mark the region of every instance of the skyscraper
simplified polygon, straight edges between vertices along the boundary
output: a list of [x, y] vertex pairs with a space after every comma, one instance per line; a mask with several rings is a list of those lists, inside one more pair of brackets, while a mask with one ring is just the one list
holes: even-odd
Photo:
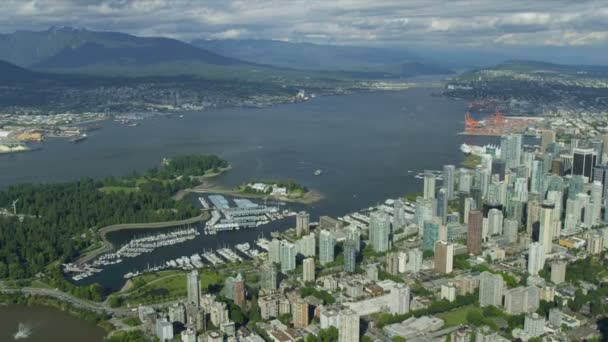
[[446, 224], [447, 215], [448, 207], [448, 197], [447, 192], [444, 187], [440, 188], [437, 194], [437, 215], [441, 220], [442, 224]]
[[295, 245], [286, 241], [281, 241], [280, 246], [280, 256], [281, 272], [285, 273], [285, 272], [293, 270], [296, 268], [296, 260]]
[[309, 322], [309, 305], [302, 299], [298, 297], [292, 305], [292, 316], [294, 327], [299, 328], [304, 328], [308, 326]]
[[504, 288], [504, 282], [502, 276], [498, 274], [493, 274], [489, 272], [485, 271], [481, 274], [480, 280], [480, 284], [479, 301], [481, 307], [490, 306], [490, 305], [500, 307], [502, 303], [502, 300]]
[[598, 181], [594, 181], [591, 185], [591, 226], [597, 225], [601, 223], [601, 212], [603, 204], [602, 194], [603, 188], [602, 183]]
[[370, 214], [369, 233], [370, 241], [373, 249], [377, 252], [384, 252], [390, 249], [390, 237], [391, 225], [389, 216], [386, 212], [382, 211], [377, 211]]
[[406, 270], [413, 273], [417, 273], [420, 272], [422, 265], [423, 257], [423, 253], [421, 249], [416, 248], [414, 249], [410, 249], [408, 252], [408, 256], [407, 260], [408, 260], [406, 267]]
[[454, 185], [455, 173], [455, 166], [453, 165], [444, 165], [443, 170], [442, 179], [443, 177], [443, 188], [445, 188], [447, 195], [448, 200], [454, 199], [455, 197]]
[[188, 273], [187, 280], [187, 287], [188, 303], [193, 304], [197, 309], [200, 305], [200, 294], [201, 296], [200, 287], [200, 280], [198, 270], [194, 270]]
[[545, 251], [543, 245], [538, 242], [534, 242], [529, 245], [528, 262], [528, 273], [535, 276], [538, 275], [539, 271], [543, 269], [545, 260]]
[[225, 282], [225, 293], [227, 298], [232, 299], [234, 303], [242, 307], [245, 303], [245, 283], [243, 278], [241, 274], [239, 274], [235, 277], [228, 277]]
[[306, 282], [314, 282], [315, 280], [315, 261], [313, 257], [304, 259], [303, 264], [303, 281]]
[[558, 285], [564, 282], [565, 282], [566, 276], [566, 270], [567, 264], [565, 261], [561, 260], [557, 260], [551, 263], [551, 280], [554, 284]]
[[410, 291], [409, 287], [404, 284], [400, 283], [391, 289], [390, 296], [390, 313], [399, 315], [407, 313], [410, 311]]
[[270, 290], [276, 290], [278, 286], [277, 282], [278, 280], [278, 274], [276, 264], [269, 261], [262, 266], [261, 271], [261, 284], [263, 289]]
[[544, 249], [544, 254], [545, 256], [551, 253], [552, 249], [553, 240], [554, 232], [554, 221], [553, 214], [555, 207], [553, 203], [545, 200], [541, 206], [540, 217], [539, 242], [543, 245]]
[[357, 251], [355, 246], [356, 242], [348, 237], [344, 243], [344, 271], [351, 273], [355, 272], [356, 268], [356, 257]]
[[439, 234], [441, 223], [438, 218], [428, 221], [424, 221], [423, 245], [423, 249], [426, 251], [434, 251], [435, 244], [439, 239]]
[[481, 252], [482, 231], [483, 227], [483, 216], [481, 211], [477, 210], [472, 210], [469, 214], [467, 229], [467, 249], [469, 253], [474, 254], [480, 254]]
[[503, 219], [504, 217], [502, 211], [494, 208], [489, 210], [488, 215], [488, 226], [489, 234], [492, 235], [502, 235], [503, 231]]
[[339, 330], [338, 342], [360, 342], [360, 318], [358, 314], [350, 309], [345, 309], [340, 312], [339, 319], [340, 319], [338, 332]]
[[542, 190], [541, 183], [543, 171], [542, 163], [538, 160], [534, 160], [532, 163], [532, 166], [530, 182], [530, 192], [535, 193], [540, 193]]
[[296, 241], [296, 245], [297, 253], [301, 254], [305, 257], [314, 257], [316, 254], [316, 237], [314, 233], [310, 233], [304, 236]]
[[418, 234], [421, 238], [423, 236], [424, 222], [433, 218], [435, 210], [434, 208], [435, 202], [432, 200], [426, 200], [420, 196], [416, 198], [415, 209], [415, 220], [418, 227]]
[[393, 209], [393, 226], [394, 230], [398, 230], [403, 229], [406, 227], [405, 213], [405, 204], [401, 199], [397, 199], [394, 203]]
[[309, 233], [309, 228], [310, 216], [307, 212], [303, 211], [297, 213], [296, 218], [296, 233], [297, 237], [301, 237], [301, 236]]
[[512, 135], [502, 136], [501, 139], [501, 159], [505, 161], [506, 168], [512, 168], [516, 167], [521, 164], [522, 141], [522, 136], [518, 134], [510, 134]]
[[280, 249], [280, 240], [274, 238], [269, 242], [268, 259], [269, 261], [277, 264], [281, 262]]
[[322, 266], [330, 262], [334, 262], [335, 239], [333, 235], [330, 231], [325, 230], [321, 230], [319, 234], [319, 261]]
[[424, 174], [424, 182], [423, 195], [424, 199], [434, 199], [435, 197], [435, 190], [436, 176], [430, 171], [425, 171]]
[[345, 237], [349, 240], [353, 241], [355, 248], [356, 252], [359, 252], [361, 247], [361, 235], [360, 231], [358, 227], [354, 225], [351, 225], [346, 228], [347, 237]]
[[575, 148], [573, 151], [573, 163], [571, 171], [571, 175], [581, 175], [591, 180], [594, 166], [595, 168], [597, 156], [596, 153], [593, 149], [589, 149]]
[[448, 274], [452, 272], [453, 268], [454, 245], [450, 243], [443, 241], [437, 241], [435, 248], [435, 271], [444, 274]]

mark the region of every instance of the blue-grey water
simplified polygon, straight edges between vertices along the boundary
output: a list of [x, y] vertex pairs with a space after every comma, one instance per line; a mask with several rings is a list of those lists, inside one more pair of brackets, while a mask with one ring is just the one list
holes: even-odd
[[[0, 187], [26, 182], [64, 181], [84, 177], [118, 176], [159, 165], [162, 158], [187, 153], [214, 153], [228, 160], [234, 169], [216, 179], [221, 185], [232, 186], [256, 179], [276, 179], [291, 178], [323, 193], [324, 199], [306, 208], [315, 220], [320, 215], [338, 216], [420, 189], [421, 185], [415, 174], [426, 169], [440, 169], [443, 164], [458, 164], [463, 158], [458, 146], [463, 142], [479, 144], [497, 140], [490, 138], [457, 135], [463, 128], [464, 102], [431, 96], [433, 89], [412, 89], [407, 91], [369, 93], [317, 98], [304, 103], [283, 105], [260, 109], [235, 108], [187, 114], [183, 117], [158, 117], [145, 120], [137, 127], [130, 127], [113, 122], [103, 122], [101, 130], [91, 132], [88, 139], [77, 144], [58, 139], [47, 140], [40, 151], [0, 157]], [[262, 233], [289, 228], [293, 223], [291, 219], [255, 229], [222, 233], [216, 236], [203, 236], [184, 244], [161, 248], [157, 252], [128, 260], [88, 279], [84, 282], [99, 282], [106, 287], [115, 289], [122, 285], [124, 273], [167, 260], [211, 248], [253, 240]], [[112, 241], [124, 241], [134, 233], [122, 231], [111, 236]], [[324, 170], [321, 176], [312, 175], [317, 168]]]

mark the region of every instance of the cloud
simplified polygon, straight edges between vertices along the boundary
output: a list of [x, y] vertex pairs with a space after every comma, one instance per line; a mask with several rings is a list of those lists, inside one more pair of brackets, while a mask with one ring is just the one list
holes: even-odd
[[146, 36], [164, 36], [188, 40], [199, 38], [253, 38], [340, 44], [406, 46], [412, 45], [441, 46], [470, 46], [504, 48], [515, 46], [600, 46], [608, 44], [608, 5], [606, 1], [594, 0], [571, 1], [567, 0], [449, 0], [334, 0], [135, 0], [1, 0], [0, 5], [1, 31], [10, 32], [16, 30], [41, 30], [53, 25], [72, 25], [96, 30], [117, 31]]

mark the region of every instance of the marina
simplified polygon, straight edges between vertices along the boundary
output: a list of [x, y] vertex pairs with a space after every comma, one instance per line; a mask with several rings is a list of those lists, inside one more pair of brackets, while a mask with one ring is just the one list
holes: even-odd
[[280, 210], [279, 206], [260, 205], [249, 200], [236, 198], [232, 200], [235, 206], [231, 206], [230, 202], [223, 195], [209, 195], [206, 200], [204, 197], [199, 197], [198, 200], [204, 209], [211, 210], [211, 219], [205, 224], [204, 233], [214, 235], [221, 231], [225, 231], [238, 230], [244, 228], [254, 228], [278, 220], [291, 216], [295, 216], [295, 212], [288, 210]]
[[72, 280], [79, 281], [103, 270], [103, 267], [118, 264], [127, 258], [134, 258], [146, 253], [150, 253], [161, 247], [176, 245], [193, 239], [201, 234], [197, 229], [190, 227], [190, 228], [174, 230], [170, 232], [150, 235], [133, 239], [121, 247], [115, 252], [104, 254], [90, 263], [79, 265], [70, 263], [63, 265], [64, 273], [72, 274]]

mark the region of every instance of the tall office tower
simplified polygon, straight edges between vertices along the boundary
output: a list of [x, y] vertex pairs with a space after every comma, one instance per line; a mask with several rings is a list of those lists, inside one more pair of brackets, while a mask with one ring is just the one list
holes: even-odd
[[430, 171], [425, 171], [424, 174], [424, 184], [423, 197], [426, 199], [434, 199], [435, 197], [435, 190], [436, 176]]
[[598, 181], [594, 181], [591, 185], [591, 225], [593, 226], [597, 225], [601, 223], [601, 212], [603, 204], [602, 193], [603, 188], [602, 184]]
[[421, 197], [417, 197], [415, 205], [415, 220], [417, 224], [418, 228], [418, 234], [421, 238], [423, 236], [424, 222], [433, 218], [435, 210], [434, 209], [434, 200], [426, 200]]
[[442, 224], [446, 224], [448, 207], [448, 199], [447, 192], [444, 188], [440, 188], [437, 194], [437, 215], [441, 220]]
[[306, 257], [314, 257], [316, 253], [316, 239], [315, 234], [311, 232], [303, 237], [296, 241], [297, 253], [299, 253]]
[[514, 195], [512, 199], [517, 200], [521, 202], [527, 202], [528, 198], [528, 192], [527, 185], [528, 187], [527, 179], [525, 178], [516, 178], [514, 186]]
[[194, 305], [197, 309], [200, 305], [200, 298], [201, 294], [200, 287], [200, 280], [198, 270], [194, 270], [188, 273], [187, 280], [187, 287], [188, 303]]
[[572, 177], [569, 182], [568, 191], [568, 198], [575, 198], [578, 194], [583, 192], [584, 188], [584, 177], [582, 176], [572, 176]]
[[319, 261], [322, 266], [326, 264], [334, 261], [334, 257], [335, 245], [336, 241], [333, 235], [330, 231], [325, 230], [321, 230], [319, 234]]
[[601, 157], [604, 149], [602, 140], [598, 139], [591, 139], [589, 142], [589, 147], [593, 149], [595, 151], [597, 158], [596, 162], [599, 163], [601, 163]]
[[563, 209], [562, 211], [563, 203], [563, 191], [549, 190], [547, 193], [547, 200], [555, 204], [555, 209], [553, 213], [553, 229], [554, 227], [553, 235], [553, 239], [558, 239], [561, 237], [562, 217]]
[[563, 260], [556, 260], [551, 263], [551, 277], [550, 275], [551, 280], [554, 284], [558, 285], [564, 282], [565, 282], [566, 276], [566, 271], [567, 263]]
[[453, 165], [444, 165], [443, 170], [442, 179], [443, 177], [443, 188], [445, 188], [447, 192], [447, 196], [448, 200], [450, 200], [455, 198], [454, 184], [455, 176], [455, 166]]
[[471, 211], [476, 209], [476, 204], [475, 200], [471, 197], [467, 197], [464, 201], [464, 208], [462, 218], [464, 223], [468, 225], [469, 215]]
[[516, 243], [518, 238], [518, 231], [519, 225], [517, 220], [513, 219], [505, 219], [503, 225], [504, 235], [508, 240], [509, 243]]
[[470, 171], [462, 168], [459, 172], [459, 174], [458, 191], [461, 192], [469, 194], [471, 190], [473, 183], [473, 177]]
[[544, 251], [545, 256], [551, 253], [552, 249], [553, 240], [554, 232], [555, 228], [554, 227], [555, 222], [553, 216], [555, 210], [555, 206], [552, 202], [548, 201], [544, 201], [541, 207], [540, 213], [540, 217], [539, 242], [543, 245]]
[[265, 262], [261, 269], [261, 284], [263, 289], [270, 290], [276, 290], [278, 287], [278, 273], [277, 268], [275, 263], [269, 262]]
[[408, 250], [408, 259], [407, 257], [408, 262], [406, 267], [407, 271], [411, 272], [412, 273], [416, 273], [420, 272], [421, 268], [422, 268], [423, 254], [422, 250], [421, 250], [417, 248], [413, 249]]
[[369, 236], [372, 247], [374, 251], [379, 252], [384, 252], [390, 249], [390, 237], [391, 225], [389, 216], [383, 211], [376, 211], [370, 215], [369, 232]]
[[405, 204], [401, 199], [397, 199], [394, 203], [393, 208], [393, 229], [396, 230], [400, 230], [405, 228], [407, 224], [406, 222], [405, 215]]
[[509, 203], [509, 205], [507, 213], [507, 218], [514, 220], [518, 223], [518, 226], [522, 221], [523, 223], [524, 209], [525, 207], [527, 202], [523, 202], [514, 200]]
[[485, 271], [481, 273], [480, 280], [479, 302], [481, 307], [489, 306], [491, 305], [497, 307], [501, 307], [504, 288], [504, 282], [502, 276], [498, 274], [493, 274], [489, 272]]
[[544, 246], [538, 242], [534, 242], [529, 245], [528, 262], [528, 273], [535, 276], [538, 275], [539, 271], [543, 269], [545, 261], [545, 253]]
[[523, 155], [523, 165], [526, 167], [527, 171], [527, 177], [525, 178], [529, 178], [531, 175], [532, 168], [532, 164], [535, 158], [535, 153], [533, 152], [524, 152]]
[[532, 163], [532, 167], [530, 179], [530, 192], [537, 193], [541, 193], [542, 189], [541, 184], [543, 171], [542, 164], [539, 160], [534, 160]]
[[481, 197], [477, 198], [478, 197], [472, 196], [475, 198], [477, 206], [481, 208], [482, 203], [481, 199], [486, 197], [487, 195], [488, 189], [491, 182], [492, 175], [491, 170], [482, 170], [484, 171], [480, 172], [480, 177], [479, 188], [481, 191]]
[[301, 211], [296, 214], [296, 233], [297, 237], [300, 237], [309, 233], [310, 216], [307, 212], [303, 211]]
[[439, 239], [439, 234], [441, 223], [437, 217], [429, 221], [425, 221], [424, 225], [423, 242], [423, 247], [424, 251], [434, 251], [435, 244]]
[[526, 229], [527, 235], [533, 235], [536, 229], [537, 231], [538, 229], [540, 217], [540, 208], [541, 206], [539, 202], [535, 200], [530, 200], [527, 205]]
[[390, 314], [396, 314], [401, 315], [409, 312], [410, 308], [410, 291], [409, 287], [404, 284], [400, 283], [391, 289], [390, 296]]
[[481, 155], [480, 171], [490, 172], [492, 167], [492, 163], [493, 157], [489, 154], [486, 153]]
[[280, 240], [273, 238], [270, 242], [268, 248], [268, 260], [273, 263], [280, 263], [281, 259], [280, 254]]
[[298, 297], [292, 305], [292, 318], [294, 327], [299, 328], [304, 328], [308, 326], [309, 322], [309, 305], [302, 299]]
[[354, 225], [351, 225], [346, 228], [346, 238], [349, 240], [353, 241], [355, 248], [356, 252], [359, 252], [361, 247], [361, 234], [358, 227]]
[[[608, 193], [608, 165], [598, 165], [594, 167], [593, 178], [594, 183], [596, 181], [600, 182], [603, 186], [602, 191], [602, 197], [606, 197]], [[608, 146], [605, 146], [605, 149], [608, 149]]]
[[522, 141], [522, 136], [518, 134], [512, 134], [510, 135], [501, 137], [501, 157], [505, 162], [507, 168], [512, 168], [516, 167], [521, 164]]
[[474, 254], [480, 254], [481, 252], [482, 231], [483, 227], [483, 215], [481, 211], [477, 210], [472, 210], [469, 214], [467, 229], [467, 249], [469, 253]]
[[555, 131], [551, 130], [543, 130], [541, 136], [541, 151], [544, 152], [550, 144], [555, 143], [555, 137], [556, 139]]
[[551, 172], [553, 175], [563, 177], [565, 174], [565, 169], [564, 160], [561, 158], [555, 158], [552, 160], [551, 167]]
[[293, 270], [296, 268], [296, 260], [295, 245], [286, 241], [281, 241], [280, 246], [280, 256], [281, 272], [285, 273], [285, 272]]
[[590, 180], [592, 176], [593, 168], [596, 164], [596, 153], [593, 149], [589, 149], [575, 148], [573, 151], [573, 164], [571, 172], [572, 175], [581, 175]]
[[339, 317], [339, 330], [338, 342], [360, 342], [360, 318], [358, 314], [350, 309], [345, 309], [340, 312]]
[[309, 258], [304, 259], [303, 264], [303, 281], [306, 282], [314, 282], [315, 280], [315, 262], [314, 258], [311, 257]]
[[503, 222], [504, 216], [501, 210], [499, 210], [494, 208], [489, 210], [488, 215], [488, 226], [490, 235], [502, 235], [503, 231]]
[[591, 228], [591, 209], [590, 196], [585, 193], [580, 193], [576, 195], [577, 208], [577, 212], [581, 212], [581, 226], [587, 228]]
[[443, 274], [447, 274], [452, 273], [453, 269], [454, 245], [450, 243], [443, 241], [437, 241], [435, 248], [435, 271]]
[[564, 223], [564, 228], [562, 234], [569, 235], [573, 233], [581, 222], [581, 210], [579, 202], [576, 198], [568, 198], [566, 202], [566, 209]]
[[344, 244], [344, 271], [351, 273], [355, 272], [356, 266], [356, 256], [357, 252], [356, 248], [355, 241], [347, 238]]

